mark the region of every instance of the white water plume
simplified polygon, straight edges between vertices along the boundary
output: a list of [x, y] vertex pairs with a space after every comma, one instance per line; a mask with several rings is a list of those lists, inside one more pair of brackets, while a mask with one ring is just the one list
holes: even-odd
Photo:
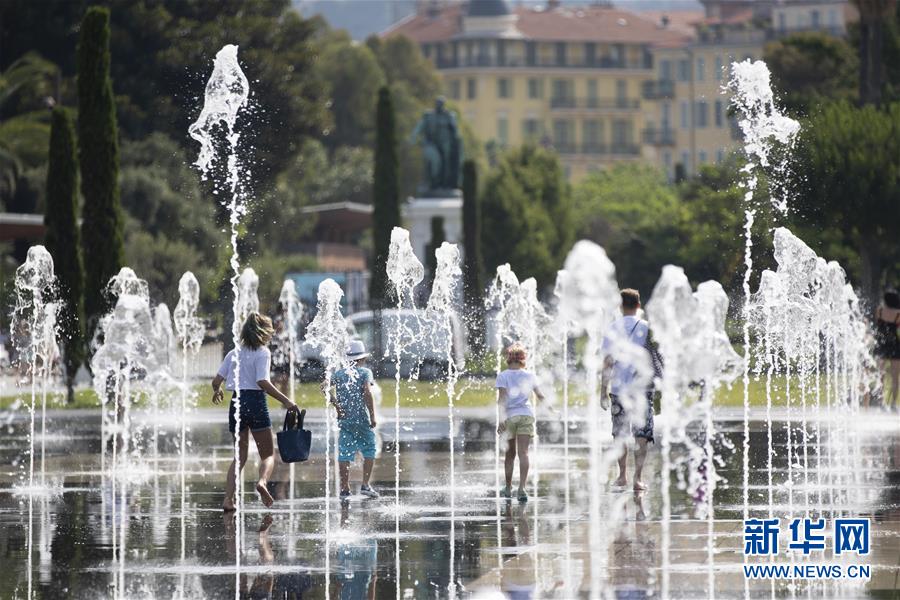
[[432, 338], [432, 344], [440, 340], [445, 340], [445, 348], [434, 348], [439, 352], [444, 352], [447, 362], [447, 371], [446, 392], [448, 405], [450, 492], [450, 533], [449, 580], [448, 589], [451, 599], [456, 596], [455, 554], [456, 532], [455, 514], [456, 506], [455, 438], [455, 425], [454, 404], [456, 393], [455, 387], [459, 376], [459, 368], [456, 364], [453, 351], [454, 335], [453, 326], [462, 274], [459, 249], [456, 245], [445, 242], [435, 251], [437, 265], [431, 292], [426, 309], [426, 317], [440, 333]]
[[400, 493], [400, 391], [401, 365], [404, 345], [411, 345], [416, 341], [417, 331], [412, 330], [400, 312], [405, 308], [415, 309], [415, 290], [424, 278], [424, 267], [415, 255], [409, 239], [409, 231], [399, 227], [394, 227], [391, 233], [389, 252], [386, 268], [387, 277], [391, 284], [391, 289], [396, 300], [397, 316], [397, 326], [389, 332], [389, 344], [392, 349], [395, 363], [395, 420], [394, 443], [395, 467], [395, 534], [396, 540], [395, 557], [397, 573], [397, 596], [400, 596], [400, 516], [401, 512]]
[[[188, 270], [180, 278], [178, 287], [179, 299], [173, 314], [176, 339], [181, 347], [180, 414], [179, 463], [181, 500], [180, 506], [181, 514], [180, 524], [181, 530], [181, 560], [186, 558], [187, 485], [186, 480], [187, 438], [188, 429], [187, 425], [188, 411], [192, 408], [197, 396], [188, 380], [187, 369], [189, 357], [196, 356], [200, 349], [205, 335], [205, 326], [198, 314], [200, 299], [200, 285], [193, 273]], [[181, 590], [183, 595], [183, 585]]]
[[598, 390], [597, 389], [602, 360], [600, 353], [601, 343], [610, 323], [618, 316], [621, 300], [614, 267], [603, 248], [592, 242], [583, 240], [576, 243], [566, 258], [565, 265], [566, 276], [560, 280], [558, 289], [560, 314], [565, 322], [572, 325], [571, 335], [586, 335], [583, 360], [588, 401], [590, 492], [589, 524], [591, 567], [590, 597], [599, 597], [608, 548], [607, 528], [601, 521], [600, 500], [605, 491], [608, 464], [615, 452], [602, 453]]
[[[35, 496], [46, 495], [45, 461], [46, 415], [47, 390], [54, 362], [58, 354], [57, 327], [58, 304], [53, 301], [56, 293], [56, 281], [52, 256], [44, 246], [37, 245], [29, 248], [25, 262], [17, 268], [15, 278], [15, 302], [11, 317], [11, 329], [20, 367], [26, 372], [30, 386], [31, 401], [29, 405], [30, 420], [28, 462], [29, 467], [27, 490], [28, 499], [27, 574], [27, 597], [31, 599], [33, 591], [33, 550], [34, 542], [33, 517]], [[36, 489], [34, 480], [35, 466], [35, 414], [39, 379], [42, 402], [41, 437], [40, 490]]]

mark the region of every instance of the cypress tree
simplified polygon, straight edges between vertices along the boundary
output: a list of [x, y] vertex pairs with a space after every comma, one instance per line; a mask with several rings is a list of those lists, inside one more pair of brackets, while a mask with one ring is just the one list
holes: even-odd
[[74, 378], [83, 362], [85, 353], [83, 308], [84, 276], [81, 254], [81, 239], [77, 221], [77, 193], [78, 173], [74, 126], [67, 110], [58, 105], [53, 111], [52, 117], [46, 191], [45, 222], [46, 229], [45, 244], [53, 259], [58, 280], [60, 306], [59, 321], [69, 403], [74, 400]]
[[109, 26], [109, 12], [107, 8], [95, 6], [88, 9], [82, 21], [77, 51], [78, 135], [82, 195], [84, 199], [82, 231], [83, 255], [85, 270], [85, 299], [84, 306], [90, 334], [96, 321], [108, 308], [104, 291], [110, 278], [118, 272], [123, 262], [123, 227], [118, 185], [119, 153], [115, 107], [110, 77]]
[[376, 133], [374, 159], [373, 188], [373, 250], [370, 286], [370, 301], [373, 307], [382, 307], [387, 297], [388, 287], [386, 268], [392, 229], [401, 224], [399, 196], [399, 167], [397, 150], [395, 117], [392, 98], [388, 87], [384, 86], [379, 90], [376, 114]]
[[463, 237], [464, 259], [464, 289], [468, 320], [468, 339], [470, 347], [478, 353], [482, 350], [484, 343], [484, 335], [483, 296], [484, 292], [483, 273], [483, 263], [481, 249], [481, 209], [477, 191], [477, 172], [476, 163], [472, 160], [466, 160], [463, 164], [463, 190]]

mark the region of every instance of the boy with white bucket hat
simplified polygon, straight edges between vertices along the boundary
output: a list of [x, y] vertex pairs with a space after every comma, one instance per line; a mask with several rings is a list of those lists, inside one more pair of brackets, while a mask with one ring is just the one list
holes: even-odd
[[350, 464], [355, 458], [358, 451], [363, 457], [363, 473], [360, 494], [374, 499], [380, 496], [371, 486], [369, 482], [376, 454], [376, 444], [375, 433], [376, 423], [372, 390], [374, 379], [372, 371], [364, 366], [368, 354], [362, 341], [354, 340], [347, 346], [346, 359], [352, 365], [336, 371], [332, 378], [332, 394], [330, 401], [336, 408], [339, 428], [338, 455], [341, 492], [340, 496], [343, 501], [350, 497], [349, 476]]

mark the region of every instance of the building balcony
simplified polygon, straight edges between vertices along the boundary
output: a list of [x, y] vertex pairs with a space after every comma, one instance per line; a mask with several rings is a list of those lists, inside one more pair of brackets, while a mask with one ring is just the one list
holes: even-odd
[[670, 128], [658, 128], [654, 127], [644, 129], [642, 133], [642, 137], [645, 144], [657, 146], [676, 146], [676, 135], [674, 130]]
[[651, 100], [670, 99], [674, 98], [675, 93], [675, 89], [674, 81], [670, 80], [657, 80], [653, 81], [647, 81], [643, 83], [642, 90], [644, 99]]
[[640, 156], [640, 146], [629, 143], [621, 143], [610, 145], [595, 143], [585, 143], [581, 144], [571, 143], [557, 143], [552, 146], [559, 154], [567, 157], [582, 156]]
[[549, 69], [587, 69], [610, 70], [647, 70], [652, 69], [651, 61], [628, 61], [609, 58], [599, 58], [592, 61], [583, 60], [579, 61], [568, 61], [561, 63], [555, 60], [544, 60], [538, 59], [530, 60], [526, 57], [508, 57], [503, 59], [493, 56], [479, 56], [463, 57], [441, 56], [433, 59], [434, 64], [439, 69], [474, 68], [506, 68]]
[[555, 97], [550, 100], [551, 109], [555, 111], [606, 111], [610, 110], [615, 111], [621, 110], [632, 111], [640, 109], [640, 100], [629, 98], [583, 98], [561, 97]]

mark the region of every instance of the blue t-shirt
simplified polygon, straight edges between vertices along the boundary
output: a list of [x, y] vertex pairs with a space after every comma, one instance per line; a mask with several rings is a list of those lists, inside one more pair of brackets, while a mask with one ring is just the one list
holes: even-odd
[[360, 424], [369, 425], [371, 417], [366, 406], [364, 393], [366, 388], [374, 382], [374, 376], [370, 369], [363, 367], [353, 367], [346, 369], [341, 369], [335, 372], [331, 380], [334, 386], [337, 405], [341, 408], [344, 418], [339, 420], [339, 425]]

